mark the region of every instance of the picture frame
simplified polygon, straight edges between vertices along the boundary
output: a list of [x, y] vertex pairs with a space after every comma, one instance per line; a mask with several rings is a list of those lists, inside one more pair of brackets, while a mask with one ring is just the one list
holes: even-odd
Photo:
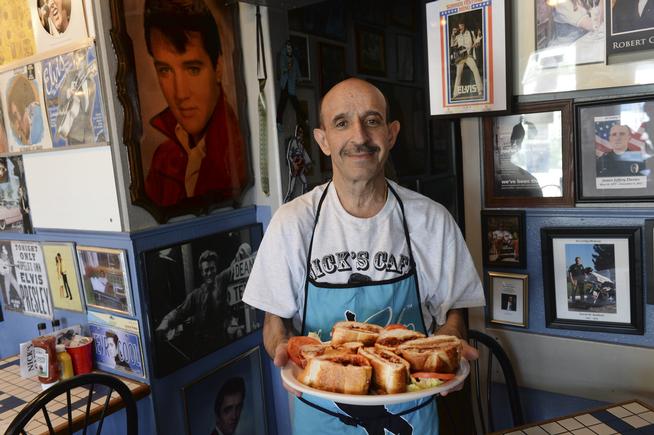
[[627, 2], [623, 0], [618, 0], [614, 2], [606, 2], [605, 14], [606, 18], [606, 48], [607, 58], [612, 55], [652, 50], [654, 46], [654, 10], [651, 4], [643, 7], [642, 11], [639, 11], [639, 2]]
[[518, 268], [525, 269], [527, 265], [526, 257], [527, 245], [525, 218], [525, 210], [482, 210], [482, 241], [483, 263], [485, 267], [491, 267]]
[[577, 133], [576, 147], [577, 201], [582, 202], [632, 202], [651, 201], [654, 197], [652, 186], [654, 186], [654, 161], [651, 157], [654, 152], [654, 98], [646, 99], [632, 99], [607, 101], [576, 105], [576, 119]]
[[298, 61], [300, 72], [299, 82], [311, 82], [311, 65], [310, 58], [309, 39], [307, 35], [305, 34], [290, 32], [289, 35], [289, 39], [293, 47], [294, 53]]
[[396, 37], [396, 55], [397, 63], [396, 68], [397, 78], [399, 81], [410, 82], [414, 82], [414, 39], [411, 35], [397, 34]]
[[486, 207], [571, 207], [574, 203], [574, 188], [572, 133], [572, 100], [558, 100], [545, 102], [520, 104], [515, 107], [514, 114], [484, 118], [484, 202]]
[[45, 242], [41, 245], [54, 308], [77, 312], [85, 312], [85, 303], [80, 290], [81, 284], [78, 275], [78, 267], [76, 251], [73, 243]]
[[538, 61], [540, 66], [544, 68], [557, 68], [567, 65], [578, 65], [594, 63], [604, 63], [606, 42], [604, 12], [604, 0], [598, 0], [597, 4], [591, 3], [582, 3], [575, 7], [571, 1], [553, 3], [546, 0], [535, 0], [535, 48], [539, 56]]
[[324, 42], [318, 42], [320, 70], [320, 95], [322, 96], [334, 85], [345, 79], [346, 73], [345, 46], [341, 45]]
[[524, 328], [528, 328], [528, 314], [529, 310], [528, 297], [528, 274], [523, 274], [492, 272], [488, 272], [489, 316], [489, 322], [495, 324], [515, 326]]
[[[216, 427], [221, 428], [222, 433], [234, 433], [234, 429], [240, 433], [256, 435], [268, 435], [268, 429], [263, 371], [261, 357], [261, 348], [257, 346], [218, 367], [182, 388], [182, 397], [184, 405], [186, 430], [186, 435], [200, 435], [209, 433]], [[226, 397], [238, 402], [237, 408], [241, 409], [235, 422], [223, 422], [220, 418], [215, 416], [214, 408], [217, 401], [220, 408]]]
[[384, 31], [372, 27], [356, 26], [357, 69], [359, 73], [370, 75], [386, 77], [386, 48]]
[[431, 115], [444, 116], [470, 116], [482, 113], [499, 113], [509, 111], [511, 104], [511, 72], [512, 56], [510, 52], [512, 28], [509, 24], [511, 2], [503, 0], [488, 2], [459, 4], [452, 8], [450, 0], [436, 0], [426, 4], [428, 67], [428, 75]]
[[141, 258], [144, 269], [145, 293], [147, 297], [150, 329], [153, 333], [152, 350], [153, 371], [156, 378], [161, 378], [260, 329], [262, 325], [261, 313], [242, 302], [242, 295], [263, 234], [262, 224], [251, 224], [145, 251]]
[[76, 248], [82, 285], [87, 307], [116, 313], [124, 315], [134, 315], [130, 281], [127, 266], [126, 251], [121, 249], [77, 245]]
[[[128, 150], [131, 203], [147, 210], [161, 224], [176, 216], [190, 214], [204, 214], [218, 207], [239, 206], [245, 193], [253, 184], [245, 85], [241, 54], [238, 4], [201, 0], [184, 15], [173, 2], [161, 2], [149, 9], [148, 15], [144, 13], [144, 0], [110, 0], [111, 22], [111, 38], [116, 52], [118, 68], [115, 80], [118, 98], [124, 111], [123, 141]], [[174, 21], [182, 32], [188, 31], [191, 36], [186, 46], [201, 46], [201, 35], [209, 35], [212, 41], [219, 41], [220, 47], [211, 44], [211, 54], [204, 47], [201, 56], [210, 66], [201, 77], [206, 81], [197, 79], [185, 81], [190, 85], [201, 87], [203, 99], [196, 98], [193, 111], [175, 102], [175, 88], [169, 84], [168, 67], [179, 64], [179, 54], [165, 50], [164, 32], [158, 29], [163, 21], [167, 32], [171, 31], [169, 24]], [[194, 183], [187, 185], [183, 146], [173, 129], [180, 124], [190, 141], [204, 140], [207, 148], [201, 171]], [[150, 45], [146, 44], [146, 17], [150, 31]], [[158, 70], [151, 52], [162, 58], [157, 60]], [[217, 152], [228, 157], [215, 158]]]
[[654, 219], [645, 219], [644, 224], [644, 239], [645, 255], [644, 255], [647, 292], [647, 304], [654, 304]]
[[600, 332], [643, 335], [644, 331], [641, 247], [641, 227], [589, 227], [579, 228], [565, 227], [561, 228], [541, 228], [541, 238], [546, 324], [547, 328], [570, 329]]

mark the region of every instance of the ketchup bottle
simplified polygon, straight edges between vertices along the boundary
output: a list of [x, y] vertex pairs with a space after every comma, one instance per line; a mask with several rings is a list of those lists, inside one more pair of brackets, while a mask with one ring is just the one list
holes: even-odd
[[[50, 335], [40, 336], [31, 340], [34, 347], [35, 365], [36, 363], [38, 380], [42, 383], [44, 388], [48, 387], [59, 379], [59, 371], [58, 362], [56, 354], [56, 340], [54, 336]], [[39, 323], [39, 333], [44, 329]]]

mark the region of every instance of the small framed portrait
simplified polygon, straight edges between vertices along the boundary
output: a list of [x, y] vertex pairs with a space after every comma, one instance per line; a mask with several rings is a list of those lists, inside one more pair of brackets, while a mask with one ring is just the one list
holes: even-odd
[[541, 235], [546, 321], [547, 327], [628, 334], [644, 334], [641, 248], [641, 227], [607, 227], [567, 228], [541, 228]]
[[82, 284], [85, 296], [87, 307], [111, 311], [121, 314], [134, 315], [125, 250], [99, 247], [81, 246], [77, 245], [77, 252]]
[[511, 273], [488, 272], [489, 309], [490, 313], [489, 320], [490, 323], [503, 324], [527, 328], [528, 324], [528, 275]]
[[357, 64], [357, 68], [360, 73], [384, 77], [386, 74], [385, 38], [383, 30], [379, 30], [374, 28], [358, 26], [356, 30]]
[[73, 243], [42, 243], [42, 249], [54, 307], [56, 308], [79, 312], [83, 312], [85, 308], [80, 289], [80, 282], [78, 276], [77, 260]]
[[242, 302], [242, 297], [263, 233], [261, 223], [205, 236], [174, 245], [166, 246], [145, 252], [143, 257], [150, 326], [153, 336], [153, 365], [155, 377], [160, 378], [253, 332], [262, 326], [260, 313]]
[[297, 78], [301, 81], [307, 82], [311, 81], [311, 73], [309, 52], [310, 54], [309, 45], [309, 40], [307, 35], [298, 33], [290, 33], [289, 37], [293, 50], [293, 52], [299, 64], [300, 76]]
[[[654, 5], [651, 0], [638, 1], [628, 0], [612, 0], [606, 2], [606, 49], [608, 55], [652, 50], [654, 46]], [[646, 55], [645, 59], [652, 58]]]
[[647, 100], [627, 100], [620, 102], [582, 105], [576, 106], [577, 126], [577, 168], [578, 202], [626, 202], [651, 201], [654, 197], [654, 104], [654, 99]]
[[185, 410], [186, 431], [187, 435], [223, 434], [240, 435], [268, 435], [267, 416], [260, 347], [256, 347], [187, 385], [183, 387], [182, 392]]
[[510, 28], [507, 24], [510, 2], [502, 0], [495, 0], [491, 2], [459, 3], [453, 8], [451, 0], [435, 0], [426, 4], [428, 64], [428, 71], [431, 115], [456, 116], [479, 114], [481, 112], [506, 112], [510, 107], [511, 94], [510, 85], [511, 57], [509, 51], [511, 44]]
[[572, 118], [572, 104], [568, 99], [554, 102], [523, 104], [516, 107], [516, 114], [484, 118], [484, 198], [486, 207], [537, 207], [572, 206], [574, 200], [572, 186], [573, 175], [572, 140], [571, 126]]
[[525, 220], [525, 212], [517, 210], [483, 210], [482, 212], [483, 260], [485, 267], [499, 267], [526, 268], [526, 243]]

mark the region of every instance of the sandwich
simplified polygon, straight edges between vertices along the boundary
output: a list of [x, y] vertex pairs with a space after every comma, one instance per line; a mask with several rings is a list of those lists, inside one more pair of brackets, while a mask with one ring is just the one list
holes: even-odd
[[427, 372], [454, 373], [458, 370], [462, 347], [462, 343], [457, 337], [444, 335], [434, 336], [407, 341], [397, 347], [397, 353], [410, 363], [411, 372]]
[[359, 354], [365, 357], [370, 363], [373, 369], [373, 384], [380, 390], [379, 393], [393, 394], [406, 392], [407, 388], [407, 384], [410, 380], [409, 373], [410, 364], [405, 360], [392, 352], [387, 350], [375, 347], [359, 348]]
[[334, 347], [344, 343], [353, 342], [362, 342], [366, 346], [371, 346], [374, 344], [383, 328], [373, 324], [351, 321], [343, 321], [335, 324], [332, 329], [332, 336], [331, 343]]
[[369, 389], [372, 375], [372, 367], [369, 361], [364, 357], [360, 355], [350, 354], [337, 354], [333, 355], [325, 355], [317, 356], [307, 361], [306, 368], [297, 376], [297, 380], [308, 386], [325, 391], [347, 394], [363, 395], [367, 394]]
[[392, 329], [390, 330], [383, 330], [375, 343], [375, 347], [393, 352], [395, 352], [398, 346], [407, 341], [426, 337], [423, 333], [407, 329]]

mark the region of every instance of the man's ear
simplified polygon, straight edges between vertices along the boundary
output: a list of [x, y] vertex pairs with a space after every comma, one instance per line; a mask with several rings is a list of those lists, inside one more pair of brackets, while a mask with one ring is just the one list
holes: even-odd
[[399, 121], [395, 120], [396, 121], [392, 121], [389, 125], [389, 143], [391, 147], [391, 148], [395, 145], [400, 129], [400, 125]]
[[322, 151], [325, 155], [330, 156], [331, 152], [328, 144], [326, 139], [326, 135], [324, 130], [318, 128], [314, 128], [313, 132], [314, 138], [319, 145]]

